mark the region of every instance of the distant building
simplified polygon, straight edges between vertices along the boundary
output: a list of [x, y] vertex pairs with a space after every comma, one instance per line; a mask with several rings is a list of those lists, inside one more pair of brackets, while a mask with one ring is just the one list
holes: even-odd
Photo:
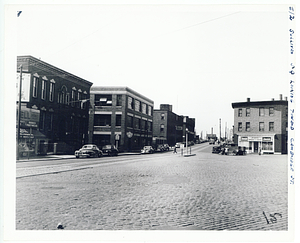
[[[153, 115], [153, 145], [161, 144], [165, 143], [171, 145], [169, 146], [174, 146], [178, 142], [184, 142], [186, 141], [185, 137], [187, 132], [188, 136], [188, 141], [193, 141], [193, 143], [196, 139], [194, 130], [195, 124], [195, 119], [187, 116], [181, 116], [176, 114], [172, 112], [172, 105], [166, 104], [161, 104], [159, 109], [155, 109]], [[188, 132], [185, 130], [188, 129]]]
[[117, 146], [120, 151], [139, 151], [144, 145], [151, 145], [152, 141], [153, 111], [154, 102], [150, 99], [127, 87], [117, 87], [93, 86], [91, 89], [91, 102], [89, 120], [89, 142], [97, 145], [100, 147], [107, 144], [113, 144]]
[[17, 105], [19, 98], [20, 64], [22, 66], [22, 96], [21, 105], [20, 128], [19, 147], [19, 156], [27, 156], [29, 151], [31, 156], [49, 153], [74, 153], [74, 151], [87, 141], [88, 129], [88, 104], [90, 89], [92, 83], [31, 56], [17, 56], [17, 87], [18, 91], [17, 100]]
[[287, 144], [288, 108], [288, 99], [282, 100], [282, 95], [280, 95], [280, 100], [262, 101], [250, 101], [249, 97], [246, 102], [242, 102], [232, 103], [232, 107], [234, 110], [234, 142], [240, 146], [244, 146], [249, 153], [257, 153], [261, 151], [262, 153], [283, 154], [287, 153]]
[[155, 109], [153, 113], [153, 145], [154, 147], [159, 144], [170, 144], [168, 145], [173, 146], [178, 142], [183, 142], [183, 117], [176, 114], [172, 112], [172, 105], [165, 104], [161, 104], [159, 109]]

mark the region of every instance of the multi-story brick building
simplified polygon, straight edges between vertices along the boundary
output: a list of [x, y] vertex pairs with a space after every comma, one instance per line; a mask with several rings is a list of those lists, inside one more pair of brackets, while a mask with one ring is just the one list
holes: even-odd
[[139, 150], [146, 145], [151, 145], [152, 139], [153, 108], [154, 102], [150, 99], [127, 87], [110, 87], [96, 86], [91, 88], [91, 94], [90, 103], [91, 101], [89, 120], [89, 142], [97, 144], [100, 147], [107, 144], [113, 144], [117, 146], [120, 151], [130, 151]]
[[242, 102], [232, 103], [232, 107], [234, 110], [234, 142], [240, 146], [246, 147], [247, 153], [256, 153], [261, 151], [263, 153], [287, 153], [287, 136], [288, 114], [288, 99], [282, 100], [282, 95], [280, 95], [280, 100], [262, 101], [250, 101], [250, 98], [247, 98], [247, 102]]
[[[163, 143], [169, 144], [170, 146], [174, 146], [178, 142], [185, 142], [186, 132], [188, 135], [188, 141], [194, 141], [195, 139], [194, 126], [195, 128], [195, 119], [187, 116], [181, 116], [176, 114], [172, 112], [172, 105], [166, 104], [161, 104], [159, 109], [155, 109], [153, 113], [153, 144], [155, 145]], [[185, 130], [188, 129], [188, 131]]]
[[[90, 87], [92, 83], [31, 56], [17, 56], [17, 83], [19, 84], [21, 67], [22, 65], [22, 91], [20, 125], [20, 135], [17, 142], [19, 143], [19, 155], [23, 155], [27, 156], [28, 151], [33, 155], [44, 154], [49, 152], [58, 153], [74, 153], [75, 150], [87, 141], [88, 129], [88, 102], [81, 102], [89, 100]], [[17, 98], [17, 104], [19, 99]]]

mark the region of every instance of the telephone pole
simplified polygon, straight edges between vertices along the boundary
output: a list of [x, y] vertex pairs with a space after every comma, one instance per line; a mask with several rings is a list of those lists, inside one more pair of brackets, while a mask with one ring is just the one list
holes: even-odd
[[20, 73], [19, 90], [19, 95], [18, 99], [19, 97], [18, 106], [18, 119], [17, 136], [17, 160], [19, 160], [19, 147], [20, 133], [20, 129], [21, 108], [22, 91], [22, 65], [20, 65]]

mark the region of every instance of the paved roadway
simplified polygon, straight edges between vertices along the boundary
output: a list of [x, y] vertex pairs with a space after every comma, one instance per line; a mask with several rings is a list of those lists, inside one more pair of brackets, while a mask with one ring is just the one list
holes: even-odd
[[62, 224], [65, 230], [240, 230], [278, 230], [283, 231], [288, 229], [288, 186], [287, 155], [264, 155], [230, 156], [211, 154], [212, 145], [200, 144], [192, 147], [192, 152], [195, 156], [185, 157], [171, 152], [148, 155], [135, 155], [115, 157], [105, 157], [97, 159], [70, 159], [66, 160], [17, 163], [16, 200], [16, 230], [55, 230], [58, 223]]

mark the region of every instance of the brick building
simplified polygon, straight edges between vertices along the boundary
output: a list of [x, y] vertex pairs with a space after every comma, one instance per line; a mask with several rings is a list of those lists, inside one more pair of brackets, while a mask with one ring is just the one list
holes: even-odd
[[[92, 83], [31, 56], [17, 56], [17, 89], [19, 90], [19, 85], [21, 66], [22, 64], [22, 91], [20, 125], [20, 135], [16, 142], [19, 143], [19, 156], [27, 156], [28, 152], [32, 155], [46, 154], [50, 152], [55, 153], [74, 153], [75, 150], [87, 141], [88, 127], [88, 102], [82, 103], [82, 100], [89, 100], [90, 87]], [[19, 99], [19, 92], [17, 98], [17, 104]]]
[[248, 153], [256, 153], [260, 151], [263, 153], [274, 153], [283, 154], [287, 153], [287, 136], [288, 114], [288, 99], [282, 100], [282, 95], [280, 95], [280, 100], [262, 101], [250, 101], [249, 97], [246, 102], [231, 103], [234, 110], [234, 142], [240, 146], [245, 146]]
[[107, 144], [113, 144], [117, 146], [120, 151], [135, 151], [139, 150], [146, 145], [152, 145], [153, 108], [154, 102], [148, 98], [127, 87], [110, 87], [96, 86], [91, 88], [90, 104], [91, 102], [89, 120], [89, 142], [96, 144], [100, 147]]
[[[153, 143], [155, 147], [155, 145], [165, 143], [171, 145], [169, 146], [174, 146], [178, 142], [185, 142], [186, 132], [188, 135], [188, 141], [194, 141], [195, 139], [194, 126], [195, 128], [195, 119], [187, 116], [181, 116], [176, 114], [172, 112], [172, 105], [166, 104], [161, 104], [159, 109], [155, 109], [153, 113]], [[186, 129], [188, 129], [188, 134], [186, 130]]]

